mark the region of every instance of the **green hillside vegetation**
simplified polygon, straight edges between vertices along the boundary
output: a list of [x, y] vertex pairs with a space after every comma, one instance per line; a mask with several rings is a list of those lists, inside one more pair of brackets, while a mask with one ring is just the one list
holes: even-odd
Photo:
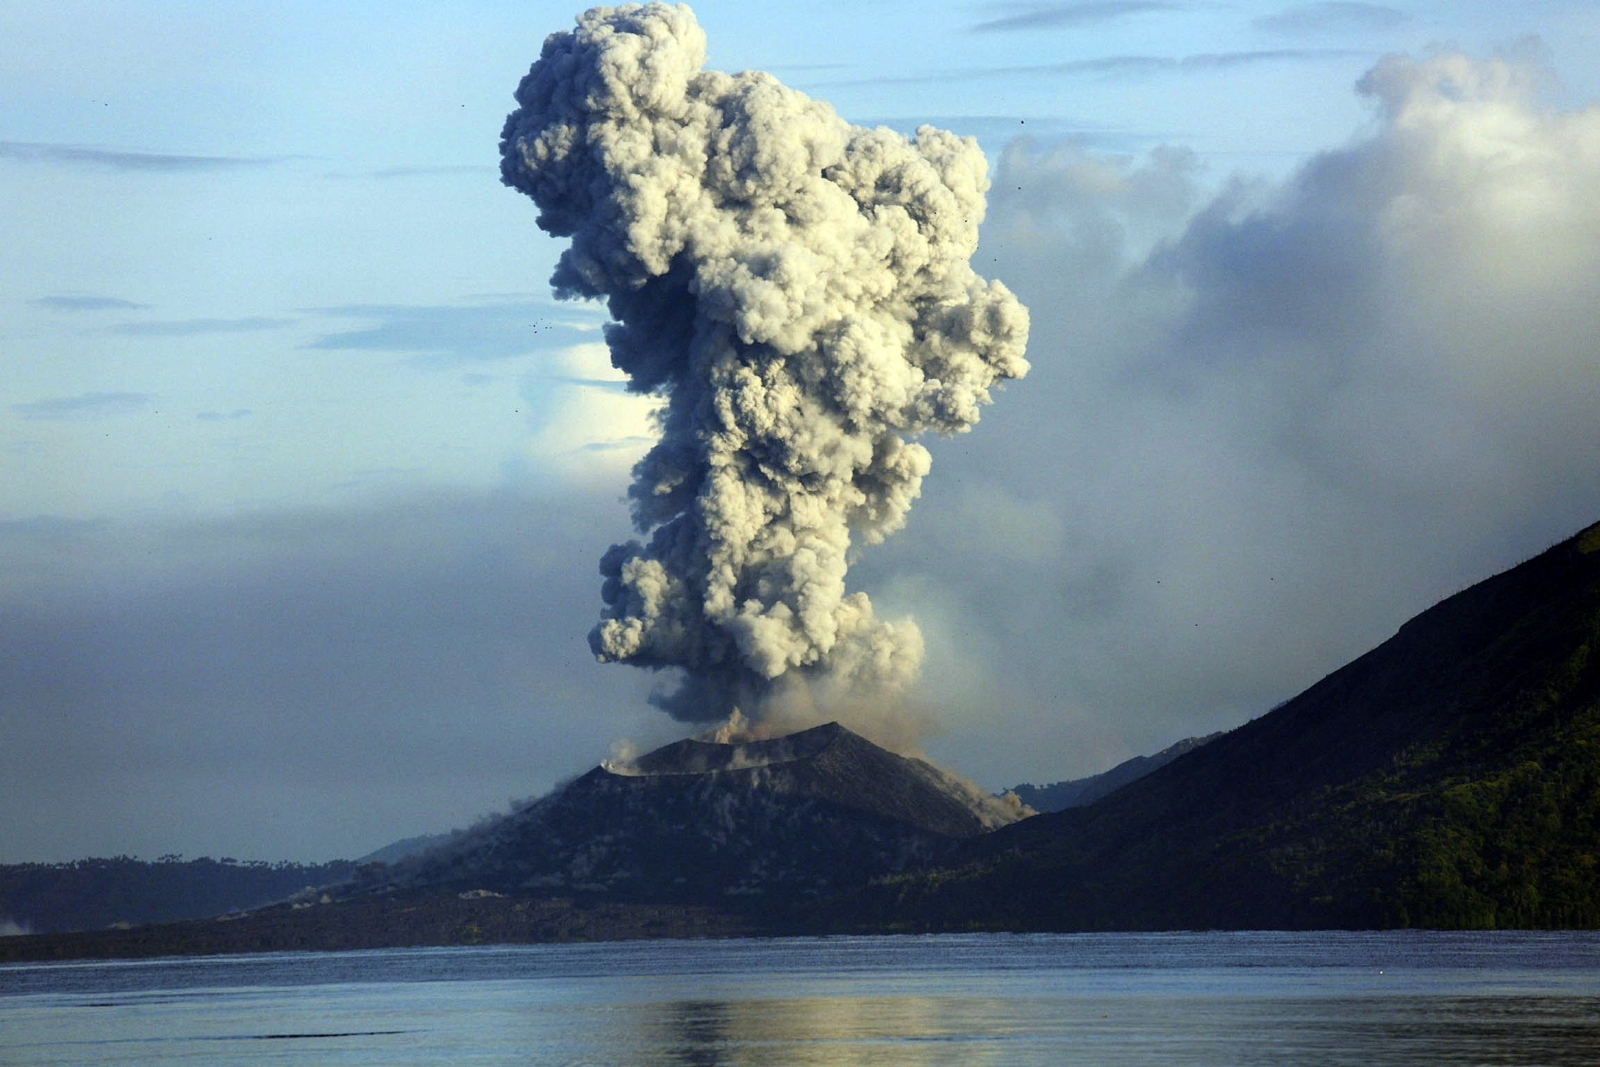
[[967, 851], [964, 866], [892, 877], [823, 910], [819, 923], [838, 929], [1088, 929], [1420, 927], [1487, 928], [1600, 927], [1600, 529], [1598, 525], [1509, 571], [1454, 596], [1406, 623], [1395, 637], [1275, 710], [1088, 807], [1042, 816], [992, 834]]

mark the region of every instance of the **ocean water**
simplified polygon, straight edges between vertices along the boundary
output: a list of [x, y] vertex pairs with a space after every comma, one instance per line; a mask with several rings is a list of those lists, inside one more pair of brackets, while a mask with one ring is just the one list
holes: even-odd
[[0, 966], [0, 1064], [11, 1065], [466, 1065], [533, 1067], [591, 1065], [1052, 1065], [1600, 1065], [1600, 935], [1581, 933], [1402, 933], [993, 935], [617, 943], [245, 956]]

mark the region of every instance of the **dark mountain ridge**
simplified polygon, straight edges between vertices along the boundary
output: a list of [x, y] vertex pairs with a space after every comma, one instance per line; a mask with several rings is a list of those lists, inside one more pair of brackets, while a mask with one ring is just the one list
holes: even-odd
[[354, 864], [342, 861], [315, 865], [202, 858], [187, 860], [172, 855], [153, 862], [122, 856], [51, 864], [35, 863], [0, 865], [0, 922], [10, 922], [20, 929], [43, 933], [99, 929], [118, 924], [137, 925], [211, 916], [261, 907], [313, 886], [344, 880], [354, 873]]
[[1600, 926], [1600, 527], [1596, 525], [1513, 569], [1479, 583], [1416, 616], [1387, 641], [1278, 708], [1089, 806], [1043, 816], [1003, 829], [962, 852], [965, 863], [940, 872], [907, 874], [828, 906], [823, 922], [902, 928], [1094, 929]]
[[1101, 773], [1078, 779], [1067, 780], [1046, 785], [1020, 784], [1007, 791], [1016, 795], [1021, 802], [1039, 813], [1057, 812], [1068, 808], [1085, 806], [1151, 773], [1180, 756], [1222, 736], [1222, 731], [1208, 735], [1185, 738], [1151, 755], [1132, 757]]

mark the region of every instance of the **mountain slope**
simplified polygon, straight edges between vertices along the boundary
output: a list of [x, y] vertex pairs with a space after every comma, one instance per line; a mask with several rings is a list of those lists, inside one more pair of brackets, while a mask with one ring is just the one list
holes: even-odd
[[1180, 756], [1222, 736], [1220, 732], [1209, 735], [1185, 738], [1150, 756], [1136, 756], [1120, 763], [1101, 773], [1083, 778], [1063, 781], [1041, 786], [1028, 783], [1019, 784], [1008, 791], [1015, 794], [1023, 803], [1037, 812], [1048, 813], [1087, 805], [1151, 773]]
[[439, 847], [450, 841], [453, 835], [448, 833], [417, 835], [394, 841], [380, 848], [359, 857], [352, 862], [358, 865], [375, 863], [392, 864]]
[[779, 739], [734, 745], [682, 740], [621, 767], [597, 767], [549, 796], [396, 869], [383, 885], [384, 891], [481, 890], [525, 897], [579, 894], [635, 902], [788, 908], [864, 883], [871, 878], [928, 864], [948, 852], [955, 843], [1014, 819], [1021, 813], [920, 760], [895, 755], [832, 723]]
[[824, 908], [820, 920], [838, 927], [1076, 929], [1220, 927], [1545, 927], [1600, 926], [1600, 525], [1451, 598], [1407, 622], [1394, 637], [1282, 706], [1086, 808], [1037, 817], [992, 835], [964, 853], [965, 865], [896, 878]]

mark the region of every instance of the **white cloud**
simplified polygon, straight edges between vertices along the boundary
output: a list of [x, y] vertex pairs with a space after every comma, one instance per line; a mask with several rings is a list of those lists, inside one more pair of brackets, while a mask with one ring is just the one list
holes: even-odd
[[[1176, 227], [1193, 187], [1193, 164], [1166, 153], [1138, 163], [1073, 149], [1014, 149], [1002, 160], [982, 257], [1032, 306], [1034, 375], [981, 437], [947, 444], [908, 540], [880, 566], [927, 581], [965, 605], [973, 655], [1004, 657], [983, 667], [1001, 689], [980, 708], [956, 709], [949, 751], [971, 750], [998, 725], [1016, 741], [1003, 761], [1019, 769], [1054, 726], [1008, 708], [1085, 708], [1115, 724], [1132, 752], [1256, 715], [1387, 636], [1408, 615], [1600, 517], [1600, 106], [1562, 112], [1541, 101], [1548, 75], [1528, 59], [1445, 56], [1384, 59], [1361, 83], [1379, 118], [1367, 137], [1313, 159], [1281, 185], [1235, 182]], [[1023, 505], [1054, 511], [1062, 530], [1059, 554], [1041, 562], [1029, 532], [1044, 529], [1035, 510], [996, 507], [970, 485], [995, 479]], [[1017, 520], [1015, 537], [992, 532]]]
[[547, 359], [548, 368], [532, 378], [524, 388], [524, 395], [542, 408], [535, 416], [536, 431], [528, 444], [528, 460], [536, 466], [566, 481], [589, 483], [597, 480], [622, 486], [628, 472], [659, 435], [653, 416], [661, 405], [657, 398], [626, 392], [624, 375], [611, 366], [609, 352], [603, 342], [569, 346]]

